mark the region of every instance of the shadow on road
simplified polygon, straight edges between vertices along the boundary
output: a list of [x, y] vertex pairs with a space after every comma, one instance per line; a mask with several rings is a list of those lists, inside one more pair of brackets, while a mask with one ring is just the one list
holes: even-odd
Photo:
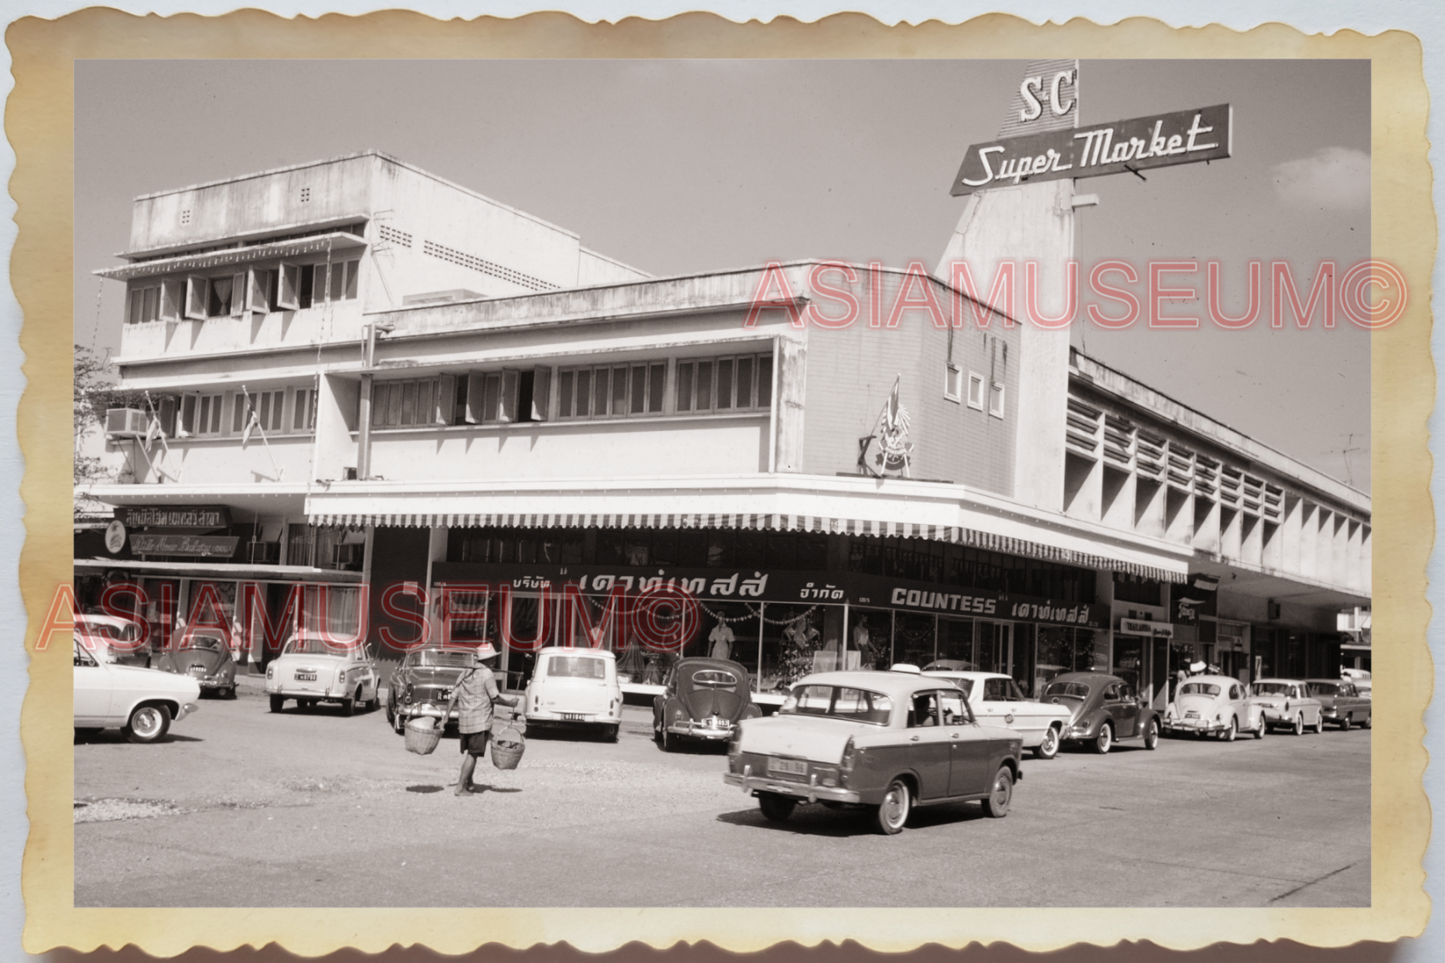
[[173, 742], [182, 743], [198, 743], [206, 741], [196, 737], [169, 732], [164, 736], [150, 743], [131, 743], [121, 730], [107, 730], [101, 732], [91, 733], [84, 733], [79, 730], [75, 731], [74, 743], [79, 744], [85, 743], [92, 744], [119, 744], [143, 746], [148, 745], [159, 745]]
[[404, 788], [408, 792], [422, 794], [428, 794], [441, 792], [444, 787], [437, 785], [412, 785]]
[[[831, 809], [820, 804], [800, 804], [786, 822], [773, 822], [768, 820], [755, 808], [720, 814], [716, 819], [729, 824], [812, 836], [842, 837], [874, 833], [871, 807]], [[911, 830], [971, 822], [986, 818], [978, 802], [965, 802], [914, 808], [905, 825]]]

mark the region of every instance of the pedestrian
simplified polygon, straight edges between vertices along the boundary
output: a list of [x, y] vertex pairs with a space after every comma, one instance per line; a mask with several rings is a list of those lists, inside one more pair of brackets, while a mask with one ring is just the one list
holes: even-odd
[[473, 665], [456, 684], [440, 723], [444, 726], [454, 707], [459, 711], [460, 750], [463, 755], [455, 795], [466, 795], [479, 791], [471, 781], [477, 760], [483, 756], [490, 738], [494, 704], [499, 703], [519, 708], [522, 702], [520, 697], [501, 695], [497, 686], [496, 678], [487, 663], [499, 655], [495, 647], [485, 641], [474, 652]]

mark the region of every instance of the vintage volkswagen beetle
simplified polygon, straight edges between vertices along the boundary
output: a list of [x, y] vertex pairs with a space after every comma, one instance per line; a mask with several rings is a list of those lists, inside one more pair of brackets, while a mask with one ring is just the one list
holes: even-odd
[[[474, 663], [472, 651], [431, 646], [409, 651], [390, 678], [386, 703], [386, 718], [398, 734], [404, 733], [406, 723], [414, 718], [425, 717], [440, 719], [446, 710], [452, 690], [463, 674]], [[443, 725], [456, 722], [460, 712], [454, 709]]]
[[1002, 817], [1009, 811], [1015, 782], [1020, 779], [1021, 739], [1013, 730], [979, 724], [960, 690], [947, 680], [911, 673], [884, 671], [844, 671], [813, 674], [795, 683], [776, 716], [742, 721], [729, 743], [729, 768], [724, 781], [758, 798], [762, 814], [771, 821], [785, 821], [800, 801], [869, 807], [878, 831], [889, 835], [901, 832], [913, 806], [980, 799], [988, 816]]
[[1371, 724], [1371, 700], [1361, 695], [1349, 679], [1305, 679], [1308, 693], [1320, 702], [1324, 721], [1337, 725], [1341, 729], [1347, 731], [1355, 724], [1367, 729]]
[[749, 675], [742, 665], [734, 661], [704, 657], [680, 659], [668, 674], [664, 692], [655, 697], [653, 711], [653, 727], [655, 739], [664, 751], [674, 751], [682, 740], [722, 742], [730, 738], [737, 722], [762, 715], [760, 708], [752, 702], [749, 690]]
[[286, 698], [295, 698], [300, 709], [307, 709], [320, 702], [341, 703], [344, 714], [352, 715], [358, 707], [378, 708], [378, 676], [370, 649], [358, 643], [346, 644], [325, 637], [319, 631], [307, 629], [294, 634], [285, 645], [280, 656], [267, 665], [265, 685], [271, 712], [281, 712]]
[[1025, 698], [1013, 678], [1005, 674], [970, 671], [937, 671], [925, 668], [926, 675], [953, 680], [964, 691], [970, 707], [981, 723], [1008, 727], [1019, 733], [1024, 749], [1031, 749], [1037, 758], [1047, 760], [1056, 757], [1061, 744], [1065, 728], [1071, 724], [1071, 709], [1061, 704], [1032, 701]]
[[1225, 676], [1199, 675], [1186, 678], [1179, 686], [1174, 699], [1166, 708], [1162, 727], [1166, 734], [1189, 733], [1197, 736], [1214, 735], [1226, 741], [1233, 741], [1239, 732], [1252, 732], [1256, 739], [1262, 738], [1265, 732], [1264, 712], [1250, 700], [1247, 687], [1236, 679]]
[[1292, 729], [1295, 735], [1301, 735], [1306, 727], [1313, 727], [1316, 733], [1323, 732], [1323, 710], [1320, 702], [1308, 693], [1307, 685], [1300, 680], [1267, 678], [1256, 680], [1251, 686], [1251, 702], [1261, 709], [1266, 727]]
[[620, 728], [623, 697], [616, 669], [616, 656], [611, 651], [580, 647], [545, 647], [538, 650], [535, 670], [527, 687], [523, 704], [526, 722], [530, 725], [579, 724], [600, 727], [604, 738], [617, 742]]
[[1152, 750], [1157, 747], [1161, 729], [1157, 710], [1143, 703], [1128, 683], [1116, 676], [1095, 672], [1073, 672], [1058, 675], [1046, 685], [1041, 695], [1042, 702], [1061, 705], [1071, 710], [1070, 724], [1064, 731], [1064, 741], [1090, 745], [1096, 753], [1105, 754], [1117, 741], [1142, 738], [1145, 749]]
[[74, 639], [73, 700], [74, 729], [77, 735], [90, 734], [105, 728], [120, 727], [130, 742], [149, 743], [162, 739], [173, 721], [178, 721], [196, 709], [200, 691], [199, 683], [193, 678], [120, 663], [106, 658], [97, 659], [81, 634]]
[[211, 692], [228, 699], [236, 698], [236, 665], [226, 638], [217, 630], [197, 630], [188, 637], [179, 639], [174, 647], [165, 649], [156, 660], [154, 667], [162, 671], [189, 676], [198, 682], [202, 693]]

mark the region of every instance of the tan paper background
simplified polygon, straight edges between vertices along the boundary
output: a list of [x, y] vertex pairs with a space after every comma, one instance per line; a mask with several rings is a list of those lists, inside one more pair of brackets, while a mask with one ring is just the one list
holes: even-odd
[[[1285, 937], [1321, 947], [1415, 935], [1430, 912], [1420, 863], [1429, 834], [1429, 808], [1420, 781], [1426, 761], [1421, 714], [1431, 695], [1432, 668], [1425, 640], [1424, 570], [1433, 531], [1425, 428], [1435, 384], [1429, 350], [1429, 282], [1437, 237], [1424, 135], [1428, 105], [1419, 42], [1409, 34], [1308, 36], [1280, 24], [1240, 33], [1220, 27], [1178, 30], [1141, 18], [1106, 27], [1080, 21], [1038, 28], [1009, 16], [988, 16], [960, 25], [882, 26], [869, 18], [845, 14], [814, 23], [737, 24], [702, 13], [665, 21], [591, 25], [561, 14], [445, 23], [407, 12], [288, 21], [253, 10], [221, 17], [138, 18], [108, 10], [89, 10], [53, 21], [23, 18], [6, 31], [17, 84], [4, 120], [18, 159], [10, 190], [18, 205], [19, 232], [11, 265], [12, 285], [24, 310], [25, 389], [17, 429], [25, 458], [26, 539], [20, 569], [32, 663], [22, 722], [31, 830], [23, 866], [27, 950], [135, 943], [152, 954], [172, 954], [198, 944], [222, 949], [273, 942], [307, 955], [349, 946], [374, 952], [396, 943], [420, 943], [451, 954], [488, 942], [519, 946], [563, 940], [593, 952], [640, 940], [656, 946], [704, 939], [733, 950], [752, 950], [790, 939], [804, 944], [851, 939], [881, 951], [1000, 940], [1038, 951], [1081, 941], [1147, 940], [1172, 949]], [[1373, 906], [1367, 909], [777, 910], [501, 910], [75, 909], [72, 904], [73, 850], [70, 670], [64, 634], [37, 652], [38, 629], [57, 585], [71, 580], [70, 491], [73, 61], [86, 58], [157, 58], [181, 53], [188, 58], [477, 58], [654, 57], [849, 58], [1363, 58], [1372, 61], [1372, 255], [1398, 267], [1410, 283], [1411, 305], [1401, 320], [1372, 336], [1374, 524], [1375, 708], [1372, 808]]]

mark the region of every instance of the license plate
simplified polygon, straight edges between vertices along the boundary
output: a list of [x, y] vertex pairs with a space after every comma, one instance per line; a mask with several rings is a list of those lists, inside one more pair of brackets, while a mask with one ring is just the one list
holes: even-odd
[[586, 717], [582, 714], [576, 713], [562, 713], [561, 716], [564, 721], [573, 721], [578, 722], [585, 721]]
[[1194, 719], [1198, 718], [1198, 713], [1194, 711], [1186, 712], [1185, 717], [1187, 719]]
[[295, 675], [295, 681], [313, 682], [317, 680], [317, 676], [316, 672], [298, 671]]
[[798, 776], [804, 776], [807, 772], [807, 762], [799, 760], [770, 758], [768, 764], [769, 773], [775, 773]]

